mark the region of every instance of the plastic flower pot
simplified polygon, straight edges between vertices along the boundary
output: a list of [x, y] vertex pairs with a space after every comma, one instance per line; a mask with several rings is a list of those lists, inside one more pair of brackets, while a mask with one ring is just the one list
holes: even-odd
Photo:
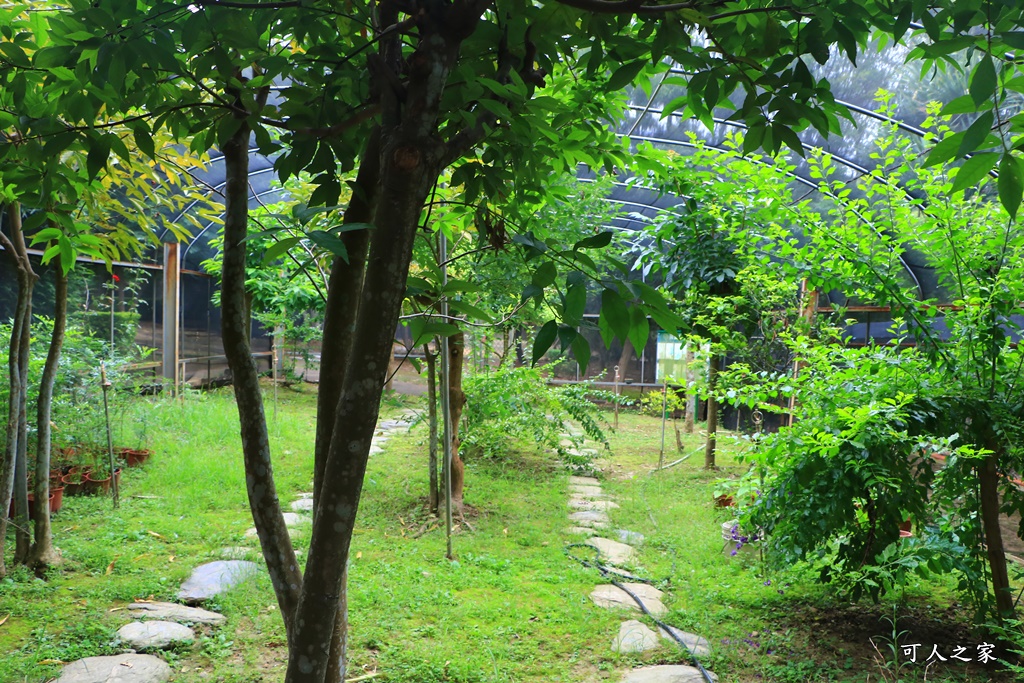
[[[90, 472], [85, 475], [85, 480], [83, 483], [84, 489], [84, 493], [92, 495], [97, 494], [107, 495], [110, 491], [111, 483], [110, 475], [106, 476], [98, 472]], [[114, 474], [117, 479], [118, 485], [120, 485], [120, 477], [122, 470], [121, 468], [116, 468]]]

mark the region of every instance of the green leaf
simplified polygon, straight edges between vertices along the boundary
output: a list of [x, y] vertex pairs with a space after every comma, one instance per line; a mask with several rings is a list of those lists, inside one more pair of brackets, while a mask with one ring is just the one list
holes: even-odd
[[581, 334], [577, 334], [571, 343], [571, 349], [576, 362], [579, 364], [581, 376], [585, 375], [590, 360], [591, 350], [590, 345], [586, 338]]
[[999, 160], [999, 154], [993, 152], [977, 154], [971, 157], [958, 169], [951, 191], [956, 192], [977, 185], [995, 165]]
[[62, 234], [59, 239], [60, 261], [62, 270], [65, 274], [70, 273], [74, 266], [76, 258], [73, 246], [67, 236]]
[[98, 138], [90, 141], [90, 145], [86, 161], [88, 176], [90, 180], [95, 179], [100, 172], [106, 165], [110, 150], [109, 142], [103, 138]]
[[980, 115], [965, 132], [957, 153], [958, 158], [974, 151], [983, 143], [990, 133], [994, 119], [993, 111], [987, 110]]
[[311, 231], [308, 235], [309, 239], [319, 246], [325, 249], [344, 260], [347, 264], [348, 258], [347, 249], [344, 244], [337, 236], [325, 231]]
[[262, 264], [266, 266], [284, 254], [301, 240], [301, 238], [293, 236], [278, 241], [267, 248], [262, 260]]
[[643, 310], [638, 307], [633, 307], [630, 311], [630, 327], [628, 337], [634, 348], [635, 352], [638, 358], [646, 346], [649, 335], [649, 322]]
[[152, 136], [148, 130], [142, 126], [135, 126], [133, 129], [133, 137], [137, 148], [146, 155], [151, 158], [155, 158], [155, 148]]
[[538, 333], [534, 343], [532, 354], [532, 365], [536, 365], [538, 362], [550, 348], [554, 342], [558, 332], [558, 325], [556, 321], [552, 320], [546, 323]]
[[450, 300], [449, 307], [453, 310], [466, 315], [470, 318], [487, 323], [493, 323], [493, 316], [487, 312], [480, 308], [463, 301], [457, 300]]
[[585, 310], [587, 293], [585, 284], [579, 283], [568, 288], [565, 298], [565, 304], [563, 313], [566, 324], [573, 326], [580, 325]]
[[630, 327], [630, 321], [629, 312], [624, 301], [616, 291], [606, 288], [602, 293], [600, 317], [607, 322], [607, 324], [616, 337], [624, 342], [628, 338]]
[[632, 84], [647, 62], [645, 59], [639, 59], [622, 65], [613, 72], [607, 83], [607, 89], [613, 91], [622, 89]]
[[579, 241], [574, 244], [573, 250], [592, 248], [605, 248], [611, 241], [614, 234], [610, 231], [605, 231]]
[[977, 65], [970, 81], [969, 89], [969, 93], [974, 102], [979, 105], [987, 100], [991, 99], [995, 91], [997, 83], [997, 76], [993, 60], [990, 55], [986, 54]]
[[1020, 163], [1010, 152], [1004, 154], [999, 164], [998, 193], [1000, 201], [1009, 214], [1011, 219], [1015, 218], [1020, 205], [1024, 188], [1024, 174], [1022, 174]]
[[424, 317], [411, 318], [409, 322], [410, 333], [413, 338], [413, 346], [418, 346], [425, 343], [435, 336], [440, 337], [448, 337], [460, 332], [460, 328], [456, 325], [451, 323], [432, 321]]
[[557, 275], [557, 269], [553, 262], [549, 261], [545, 261], [534, 273], [532, 277], [532, 284], [542, 289], [549, 286], [554, 282]]

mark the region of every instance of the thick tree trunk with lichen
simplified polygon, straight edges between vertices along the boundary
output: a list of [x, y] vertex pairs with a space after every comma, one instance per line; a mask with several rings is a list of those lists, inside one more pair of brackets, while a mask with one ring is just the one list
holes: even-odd
[[294, 631], [294, 619], [302, 578], [281, 509], [274, 482], [269, 441], [257, 367], [249, 343], [249, 309], [245, 290], [248, 225], [248, 146], [250, 130], [244, 121], [239, 129], [223, 146], [226, 177], [222, 287], [222, 333], [225, 352], [232, 374], [235, 397], [240, 420], [242, 449], [249, 505], [289, 639]]
[[[51, 419], [53, 391], [66, 329], [68, 282], [67, 275], [57, 266], [56, 278], [53, 329], [40, 383], [36, 417], [37, 435], [34, 496], [36, 501], [48, 500], [50, 491], [49, 478], [51, 455]], [[59, 562], [60, 557], [53, 546], [49, 505], [35, 505], [33, 544], [28, 563], [39, 574]]]

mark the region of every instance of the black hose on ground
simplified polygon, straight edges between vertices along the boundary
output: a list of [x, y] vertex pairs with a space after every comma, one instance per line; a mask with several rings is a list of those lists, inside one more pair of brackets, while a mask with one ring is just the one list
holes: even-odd
[[[695, 666], [700, 672], [707, 683], [715, 683], [714, 679], [697, 658], [693, 651], [676, 633], [674, 629], [660, 620], [651, 613], [641, 599], [628, 588], [612, 576], [627, 578], [632, 582], [653, 585], [655, 581], [633, 575], [602, 564], [598, 560], [600, 554], [596, 548], [584, 543], [574, 543], [565, 546], [565, 555], [586, 567], [597, 569], [605, 579], [631, 597], [637, 604], [640, 610], [683, 648], [690, 656]], [[574, 548], [585, 548], [594, 554], [594, 560], [587, 560], [577, 556], [570, 550]]]

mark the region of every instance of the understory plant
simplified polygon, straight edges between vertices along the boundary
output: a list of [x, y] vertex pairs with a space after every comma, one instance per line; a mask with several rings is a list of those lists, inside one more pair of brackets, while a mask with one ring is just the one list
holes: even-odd
[[[467, 452], [491, 458], [501, 458], [517, 439], [527, 440], [557, 452], [571, 465], [583, 466], [589, 459], [582, 454], [583, 437], [570, 435], [567, 429], [571, 420], [582, 426], [584, 436], [609, 448], [605, 430], [611, 428], [592, 399], [607, 401], [622, 401], [621, 397], [594, 388], [593, 380], [559, 386], [549, 386], [537, 368], [505, 366], [496, 370], [467, 378], [463, 384], [467, 399], [463, 420], [462, 446]], [[572, 446], [563, 445], [566, 439], [572, 442]]]

